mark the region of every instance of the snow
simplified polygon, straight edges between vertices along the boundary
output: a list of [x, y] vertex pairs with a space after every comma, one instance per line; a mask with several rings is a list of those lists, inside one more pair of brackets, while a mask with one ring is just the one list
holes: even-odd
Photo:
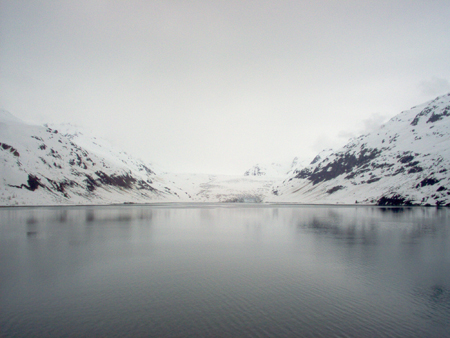
[[[26, 124], [3, 110], [0, 116], [0, 168], [1, 172], [0, 187], [0, 205], [86, 204], [137, 202], [145, 202], [159, 200], [179, 200], [176, 189], [168, 191], [166, 186], [154, 179], [155, 173], [143, 162], [114, 149], [104, 141], [93, 142], [92, 138], [74, 130], [69, 130], [72, 126], [61, 129], [65, 134], [51, 127]], [[39, 182], [35, 187], [31, 186], [34, 181]], [[90, 184], [89, 178], [94, 179]]]
[[192, 202], [286, 202], [328, 204], [375, 204], [390, 203], [428, 205], [450, 205], [450, 93], [398, 114], [377, 130], [350, 140], [343, 148], [335, 150], [325, 149], [311, 161], [299, 161], [297, 157], [286, 163], [269, 162], [255, 165], [242, 175], [175, 174], [156, 169], [154, 164], [144, 162], [115, 147], [84, 129], [68, 124], [38, 126], [25, 123], [4, 110], [0, 110], [0, 205], [106, 204], [115, 203]]
[[249, 169], [244, 173], [244, 176], [264, 176], [281, 178], [286, 176], [290, 172], [294, 170], [299, 170], [306, 166], [307, 161], [303, 160], [299, 160], [296, 156], [292, 161], [283, 163], [275, 163], [277, 162], [268, 163], [256, 164]]
[[180, 174], [166, 173], [161, 176], [167, 181], [184, 191], [184, 195], [180, 195], [183, 200], [195, 202], [260, 202], [269, 194], [274, 183], [279, 181], [279, 177], [258, 176], [222, 175], [194, 174]]
[[[168, 173], [161, 170], [155, 171], [153, 165], [144, 162], [114, 147], [108, 142], [95, 136], [89, 131], [70, 124], [28, 125], [3, 110], [0, 121], [1, 143], [11, 147], [6, 150], [0, 147], [0, 166], [1, 170], [0, 193], [0, 205], [36, 205], [81, 204], [141, 203], [194, 201], [192, 202], [261, 202], [270, 192], [271, 187], [280, 178], [268, 176], [259, 177], [195, 174], [180, 174]], [[101, 182], [103, 173], [109, 177], [130, 177], [137, 181], [126, 187]], [[40, 184], [33, 191], [29, 181], [30, 175], [37, 178]], [[91, 192], [87, 176], [96, 179], [96, 184]], [[153, 190], [139, 188], [137, 182], [142, 181]], [[14, 156], [10, 149], [18, 150], [19, 156]]]
[[[274, 188], [278, 195], [269, 196], [265, 201], [293, 201], [303, 203], [343, 203], [352, 204], [356, 202], [370, 204], [378, 203], [382, 197], [400, 196], [412, 204], [433, 205], [447, 205], [450, 201], [447, 190], [450, 185], [450, 114], [450, 93], [417, 106], [394, 117], [378, 130], [351, 140], [346, 146], [331, 153], [324, 159], [290, 175], [279, 185]], [[345, 158], [355, 160], [374, 150], [377, 154], [363, 163], [345, 169], [339, 176], [326, 179], [321, 178], [314, 181], [309, 178], [324, 171], [331, 173], [348, 164]]]

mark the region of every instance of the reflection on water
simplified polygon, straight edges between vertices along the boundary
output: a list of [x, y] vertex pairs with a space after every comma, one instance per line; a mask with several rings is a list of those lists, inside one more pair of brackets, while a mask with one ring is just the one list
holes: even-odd
[[450, 336], [450, 215], [448, 209], [223, 204], [161, 204], [147, 206], [131, 205], [121, 206], [22, 208], [0, 208], [0, 336], [231, 336], [265, 337], [274, 336], [400, 336], [435, 337]]

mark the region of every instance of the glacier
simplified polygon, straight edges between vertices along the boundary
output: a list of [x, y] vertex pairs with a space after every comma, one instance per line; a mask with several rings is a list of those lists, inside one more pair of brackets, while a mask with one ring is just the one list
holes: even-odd
[[386, 206], [403, 205], [450, 206], [450, 93], [402, 112], [375, 131], [352, 139], [340, 149], [327, 149], [319, 153], [309, 164], [295, 158], [288, 163], [269, 162], [255, 165], [240, 175], [184, 174], [165, 172], [155, 164], [145, 162], [113, 146], [108, 142], [79, 127], [68, 124], [56, 124], [36, 125], [23, 122], [4, 110], [0, 110], [0, 206], [25, 205], [98, 204], [180, 202], [249, 202], [323, 204], [361, 204]]

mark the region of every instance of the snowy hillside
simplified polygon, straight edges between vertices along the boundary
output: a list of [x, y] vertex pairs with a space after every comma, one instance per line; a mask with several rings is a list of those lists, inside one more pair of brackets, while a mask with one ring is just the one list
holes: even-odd
[[276, 202], [364, 204], [393, 205], [450, 205], [450, 93], [403, 112], [393, 118], [378, 130], [351, 140], [347, 145], [335, 151], [328, 149], [321, 152], [307, 165], [296, 158], [289, 164], [258, 164], [247, 170], [243, 176], [164, 173], [118, 149], [106, 142], [71, 124], [38, 126], [25, 123], [5, 111], [0, 111], [0, 205], [98, 204], [131, 202], [144, 203], [160, 201], [225, 202]]
[[83, 135], [70, 125], [61, 126], [60, 131], [54, 127], [27, 124], [3, 110], [0, 113], [0, 205], [23, 205], [74, 204], [144, 202], [159, 200], [179, 200], [180, 190], [166, 184], [163, 179], [157, 176], [149, 166], [125, 153], [114, 150], [107, 142]]
[[361, 203], [385, 205], [450, 205], [450, 93], [403, 112], [393, 118], [378, 130], [351, 140], [346, 146], [325, 156], [321, 156], [309, 166], [300, 170], [294, 170], [282, 184], [274, 186], [272, 194], [266, 201], [289, 201], [305, 203]]
[[146, 171], [150, 174], [157, 174], [162, 171], [153, 163], [144, 163], [140, 160], [130, 155], [126, 152], [111, 145], [111, 143], [104, 139], [95, 136], [91, 131], [79, 126], [75, 126], [69, 123], [64, 123], [60, 124], [46, 124], [45, 126], [58, 131], [62, 135], [86, 150], [92, 152], [113, 163], [120, 164], [132, 165], [140, 171]]

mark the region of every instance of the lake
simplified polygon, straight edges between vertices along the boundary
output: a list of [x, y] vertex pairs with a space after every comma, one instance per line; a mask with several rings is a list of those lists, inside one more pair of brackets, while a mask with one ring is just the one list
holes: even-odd
[[441, 337], [450, 336], [450, 208], [388, 208], [361, 206], [319, 206], [248, 204], [160, 204], [108, 206], [0, 208], [0, 336], [67, 336], [240, 337]]

